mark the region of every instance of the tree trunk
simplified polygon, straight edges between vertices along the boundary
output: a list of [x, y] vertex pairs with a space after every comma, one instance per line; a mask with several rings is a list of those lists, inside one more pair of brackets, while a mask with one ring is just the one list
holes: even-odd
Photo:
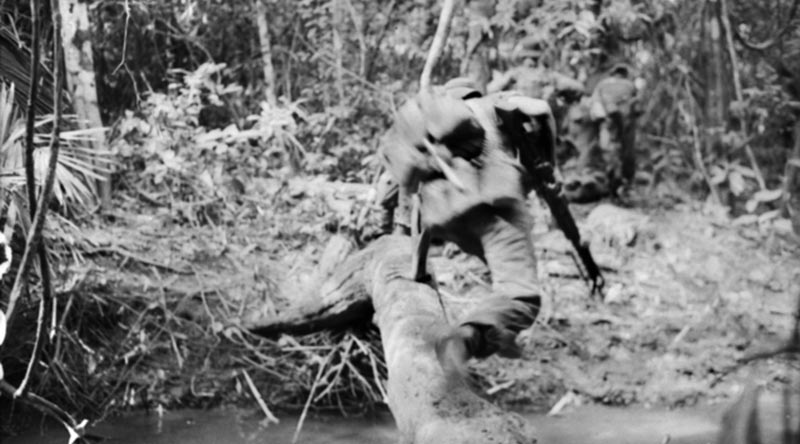
[[343, 10], [342, 0], [331, 0], [332, 27], [332, 39], [335, 62], [335, 84], [337, 92], [339, 96], [339, 104], [343, 105], [345, 101], [344, 82], [343, 78], [344, 72], [344, 45], [341, 33], [343, 22]]
[[[708, 50], [711, 56], [711, 64], [705, 68], [708, 91], [705, 116], [706, 120], [706, 125], [707, 130], [717, 129], [708, 133], [719, 133], [724, 127], [727, 120], [728, 99], [725, 85], [726, 83], [721, 24], [719, 20], [719, 3], [715, 0], [709, 0], [707, 4], [708, 36]], [[715, 146], [719, 135], [712, 135], [712, 140], [707, 146]]]
[[[95, 73], [91, 42], [91, 28], [88, 9], [89, 3], [77, 0], [64, 0], [60, 2], [60, 9], [63, 19], [63, 25], [61, 34], [64, 48], [64, 62], [66, 70], [66, 79], [74, 110], [78, 117], [80, 128], [99, 128], [103, 126], [98, 106]], [[100, 192], [101, 203], [104, 209], [108, 209], [111, 201], [111, 190], [110, 177], [106, 176], [98, 185]], [[97, 136], [90, 136], [92, 148], [99, 149], [104, 142]]]
[[373, 320], [380, 329], [388, 372], [387, 392], [389, 405], [399, 430], [401, 444], [474, 444], [491, 442], [498, 444], [530, 444], [537, 442], [530, 427], [518, 416], [504, 411], [480, 397], [457, 375], [445, 374], [438, 361], [432, 340], [447, 324], [436, 290], [407, 278], [411, 268], [412, 254], [411, 242], [408, 236], [384, 236], [342, 262], [322, 287], [341, 291], [323, 291], [325, 300], [335, 293], [339, 297], [362, 301], [361, 295], [368, 295], [374, 308]]
[[785, 195], [784, 207], [785, 211], [792, 221], [793, 228], [796, 234], [800, 235], [800, 121], [795, 124], [794, 137], [794, 149], [787, 162], [785, 172], [784, 197]]
[[271, 45], [265, 0], [255, 0], [256, 15], [260, 47], [260, 52], [263, 67], [265, 86], [265, 94], [267, 102], [271, 105], [276, 105], [275, 80], [274, 68], [272, 61], [272, 54]]
[[[740, 76], [738, 59], [733, 40], [733, 32], [728, 13], [727, 0], [719, 0], [720, 4], [718, 11], [719, 15], [718, 19], [721, 24], [725, 34], [726, 40], [726, 46], [728, 51], [735, 96], [736, 101], [740, 103], [744, 102], [743, 90]], [[749, 143], [746, 143], [744, 148], [752, 167], [754, 174], [760, 190], [766, 190], [766, 184], [754, 153]], [[745, 138], [749, 138], [747, 132], [747, 126], [741, 116], [737, 116], [739, 128]]]
[[368, 47], [366, 41], [366, 31], [363, 17], [355, 7], [352, 0], [345, 0], [347, 8], [354, 25], [359, 48], [359, 65], [358, 74], [363, 80], [366, 76]]

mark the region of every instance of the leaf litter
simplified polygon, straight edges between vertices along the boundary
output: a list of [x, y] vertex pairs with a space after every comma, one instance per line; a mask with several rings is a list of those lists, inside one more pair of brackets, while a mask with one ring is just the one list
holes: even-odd
[[[82, 230], [82, 259], [66, 272], [83, 277], [70, 292], [86, 294], [85, 303], [113, 309], [113, 325], [86, 345], [96, 355], [92, 374], [83, 377], [102, 384], [83, 396], [105, 400], [98, 405], [106, 409], [146, 406], [199, 406], [254, 399], [253, 386], [258, 387], [262, 404], [278, 410], [310, 408], [355, 412], [383, 403], [386, 372], [377, 331], [367, 325], [339, 333], [323, 332], [301, 337], [257, 338], [243, 328], [243, 319], [254, 314], [271, 317], [294, 305], [315, 303], [314, 278], [325, 244], [336, 233], [345, 233], [361, 243], [368, 240], [363, 215], [373, 196], [369, 185], [326, 182], [324, 178], [254, 179], [242, 195], [184, 205], [181, 209], [151, 206], [133, 199], [122, 206], [111, 222]], [[749, 372], [731, 370], [742, 357], [781, 344], [791, 330], [795, 301], [800, 293], [800, 249], [796, 238], [775, 219], [743, 226], [688, 205], [625, 210], [602, 204], [573, 208], [607, 277], [606, 303], [590, 299], [586, 285], [578, 277], [568, 243], [535, 204], [535, 245], [547, 301], [537, 324], [520, 336], [526, 352], [522, 360], [491, 358], [473, 365], [480, 387], [500, 404], [517, 409], [548, 412], [564, 398], [614, 405], [638, 403], [677, 406], [730, 398], [752, 375], [768, 387], [779, 387], [790, 362], [778, 359], [748, 364]], [[483, 264], [450, 248], [434, 249], [434, 268], [442, 291], [455, 297], [454, 314], [469, 305], [471, 292], [488, 287], [489, 277]]]

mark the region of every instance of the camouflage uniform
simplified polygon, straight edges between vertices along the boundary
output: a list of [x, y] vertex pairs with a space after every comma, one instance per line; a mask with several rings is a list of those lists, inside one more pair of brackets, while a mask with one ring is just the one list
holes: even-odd
[[[381, 144], [380, 154], [398, 185], [399, 202], [395, 216], [408, 214], [407, 196], [413, 193], [419, 194], [421, 225], [436, 237], [454, 242], [465, 252], [476, 255], [487, 263], [492, 275], [492, 297], [463, 319], [444, 343], [464, 343], [469, 356], [483, 357], [495, 353], [511, 357], [520, 354], [514, 339], [521, 330], [530, 326], [537, 315], [541, 300], [531, 236], [531, 222], [525, 200], [532, 187], [529, 177], [534, 157], [552, 158], [556, 125], [546, 102], [523, 97], [518, 94], [503, 93], [482, 97], [465, 88], [454, 87], [410, 100], [398, 111], [396, 121]], [[533, 134], [530, 147], [512, 146], [507, 133], [527, 124], [525, 131]], [[434, 159], [436, 155], [447, 163], [461, 183], [457, 184], [445, 177]], [[534, 156], [532, 150], [543, 150]]]
[[619, 76], [612, 76], [603, 79], [597, 83], [591, 95], [582, 99], [568, 110], [562, 123], [561, 139], [578, 153], [576, 159], [562, 163], [565, 177], [564, 193], [571, 201], [584, 202], [598, 199], [609, 194], [616, 194], [619, 187], [629, 184], [633, 179], [635, 171], [635, 125], [638, 114], [637, 90], [633, 81]]
[[550, 106], [556, 121], [560, 122], [563, 118], [569, 105], [580, 99], [584, 92], [584, 87], [582, 83], [571, 77], [550, 69], [523, 65], [509, 70], [496, 76], [487, 87], [489, 94], [501, 91], [515, 91], [527, 97], [546, 100]]

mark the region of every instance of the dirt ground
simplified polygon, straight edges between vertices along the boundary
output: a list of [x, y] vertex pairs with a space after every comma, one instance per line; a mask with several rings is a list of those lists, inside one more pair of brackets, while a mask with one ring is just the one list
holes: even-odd
[[526, 408], [553, 406], [553, 395], [561, 396], [564, 403], [594, 402], [615, 405], [635, 403], [673, 407], [730, 398], [748, 383], [764, 384], [774, 389], [797, 373], [796, 365], [777, 359], [736, 367], [738, 360], [780, 347], [791, 336], [800, 293], [800, 250], [786, 220], [740, 226], [697, 205], [679, 205], [669, 209], [643, 209], [625, 210], [604, 204], [576, 210], [576, 214], [590, 212], [582, 225], [607, 279], [604, 304], [589, 298], [586, 286], [576, 279], [565, 279], [569, 266], [557, 252], [567, 250], [563, 237], [552, 231], [539, 235], [536, 244], [552, 303], [538, 324], [526, 334], [526, 358], [524, 362], [485, 363], [500, 400]]
[[[534, 232], [541, 279], [548, 298], [537, 325], [522, 334], [526, 352], [523, 360], [490, 359], [473, 365], [483, 389], [501, 404], [521, 410], [548, 410], [557, 404], [598, 403], [616, 405], [638, 403], [673, 407], [728, 398], [750, 380], [775, 388], [788, 381], [791, 364], [776, 357], [735, 368], [738, 359], [779, 347], [791, 334], [800, 291], [800, 243], [786, 220], [734, 221], [699, 203], [642, 206], [626, 210], [607, 203], [572, 207], [606, 277], [605, 302], [590, 297], [587, 285], [579, 278], [566, 240], [534, 201], [532, 209], [537, 222]], [[167, 302], [177, 315], [211, 325], [211, 331], [224, 333], [230, 328], [242, 328], [252, 317], [271, 316], [290, 305], [314, 303], [313, 281], [324, 246], [334, 233], [360, 233], [370, 218], [366, 208], [372, 196], [369, 185], [329, 184], [322, 178], [304, 178], [287, 181], [265, 180], [250, 182], [244, 195], [192, 206], [156, 208], [135, 201], [127, 202], [114, 217], [114, 223], [83, 232], [92, 249], [70, 271], [81, 280], [114, 288], [119, 292]], [[455, 303], [451, 308], [455, 315], [470, 303], [469, 292], [474, 287], [488, 285], [486, 268], [477, 260], [446, 248], [434, 249], [433, 266], [443, 292]]]

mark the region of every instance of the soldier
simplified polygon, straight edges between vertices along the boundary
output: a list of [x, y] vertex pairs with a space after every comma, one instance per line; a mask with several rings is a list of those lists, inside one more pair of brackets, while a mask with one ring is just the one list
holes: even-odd
[[570, 76], [549, 67], [545, 55], [548, 44], [540, 35], [533, 34], [521, 39], [512, 51], [511, 58], [517, 66], [503, 73], [496, 73], [487, 88], [488, 93], [513, 90], [525, 96], [548, 101], [557, 123], [560, 122], [569, 104], [579, 100], [584, 93], [584, 84]]
[[562, 124], [560, 135], [563, 142], [577, 152], [576, 158], [571, 162], [560, 159], [565, 177], [564, 192], [568, 199], [575, 202], [587, 202], [596, 200], [608, 195], [617, 195], [632, 182], [635, 174], [635, 144], [636, 120], [640, 113], [638, 103], [638, 88], [634, 80], [630, 79], [629, 71], [623, 64], [611, 69], [608, 76], [598, 81], [592, 90], [591, 96], [584, 97], [568, 110]]
[[[496, 73], [492, 81], [487, 87], [489, 94], [500, 91], [515, 91], [527, 97], [546, 100], [550, 106], [558, 126], [562, 126], [569, 109], [581, 100], [585, 93], [585, 89], [583, 83], [572, 77], [545, 66], [543, 59], [546, 46], [535, 34], [522, 39], [513, 50], [512, 57], [519, 65], [503, 73]], [[558, 142], [556, 149], [557, 160], [560, 165], [574, 155], [572, 147]]]
[[[395, 123], [382, 142], [380, 154], [398, 187], [400, 214], [408, 214], [408, 196], [417, 195], [419, 199], [419, 224], [433, 237], [455, 242], [464, 252], [476, 255], [486, 262], [492, 275], [492, 297], [484, 301], [454, 328], [441, 336], [437, 344], [437, 351], [445, 369], [458, 370], [469, 357], [484, 357], [494, 353], [509, 357], [519, 356], [520, 351], [515, 340], [517, 334], [532, 324], [538, 314], [541, 298], [531, 237], [531, 219], [525, 203], [527, 195], [533, 188], [542, 191], [551, 185], [555, 136], [555, 122], [547, 102], [513, 93], [500, 93], [483, 97], [461, 79], [429, 93], [423, 93], [408, 102], [398, 111]], [[418, 279], [425, 280], [423, 253], [413, 275]]]

